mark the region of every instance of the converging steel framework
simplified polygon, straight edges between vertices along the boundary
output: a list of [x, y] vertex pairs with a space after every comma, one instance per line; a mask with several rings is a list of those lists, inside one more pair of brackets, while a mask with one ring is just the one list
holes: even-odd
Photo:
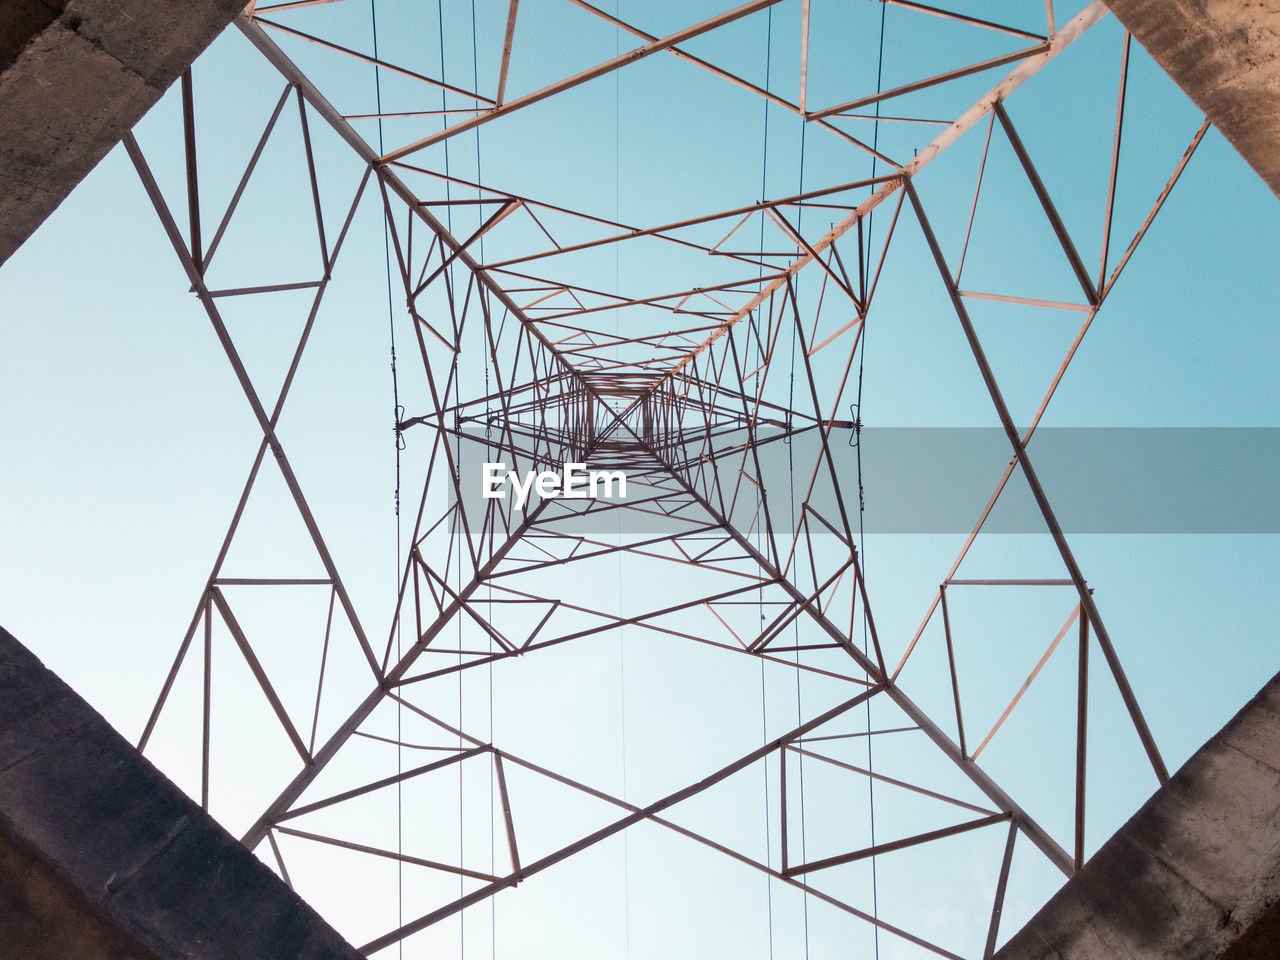
[[[895, 6], [1012, 40], [1009, 53], [880, 92], [853, 89], [844, 102], [816, 107], [806, 91], [810, 0], [800, 3], [801, 69], [793, 101], [686, 51], [694, 39], [767, 12], [778, 0], [757, 0], [660, 37], [580, 0], [567, 1], [636, 41], [633, 49], [540, 89], [517, 93], [507, 89], [508, 66], [520, 40], [518, 0], [510, 1], [496, 87], [472, 91], [351, 48], [307, 28], [317, 0], [248, 7], [235, 26], [282, 76], [283, 88], [225, 212], [216, 223], [201, 216], [192, 77], [183, 77], [187, 208], [167, 200], [132, 134], [124, 144], [261, 427], [262, 438], [242, 495], [139, 745], [146, 750], [184, 664], [202, 676], [201, 798], [210, 803], [212, 632], [228, 631], [297, 755], [296, 774], [242, 837], [293, 883], [280, 838], [325, 844], [462, 878], [463, 887], [436, 902], [408, 902], [404, 920], [362, 946], [373, 954], [642, 822], [669, 829], [926, 951], [953, 958], [954, 951], [823, 884], [832, 869], [973, 831], [1002, 831], [1003, 855], [984, 929], [984, 958], [996, 948], [1015, 844], [1026, 843], [1067, 876], [1084, 861], [1089, 657], [1100, 654], [1158, 780], [1168, 776], [1098, 607], [1036, 474], [1029, 443], [1073, 356], [1208, 128], [1204, 122], [1120, 256], [1111, 235], [1131, 44], [1123, 42], [1101, 263], [1086, 265], [1014, 123], [1018, 90], [1107, 15], [1099, 0], [1059, 23], [1049, 0], [1039, 34], [905, 0]], [[677, 58], [804, 120], [813, 136], [833, 137], [876, 160], [878, 174], [666, 223], [635, 226], [456, 177], [420, 160], [430, 148], [650, 57]], [[847, 697], [681, 789], [638, 803], [546, 768], [445, 720], [427, 693], [433, 680], [625, 628], [680, 638], [847, 684]], [[835, 468], [831, 445], [858, 435], [852, 376], [889, 247], [909, 220], [917, 223], [929, 255], [918, 276], [944, 288], [1010, 446], [1011, 458], [900, 657], [889, 658], [876, 629], [874, 594], [860, 567], [858, 480]], [[392, 630], [384, 640], [368, 635], [276, 431], [281, 414], [357, 210], [370, 197], [382, 207], [391, 262], [415, 335], [431, 408], [397, 415], [396, 440], [429, 445], [430, 460], [405, 557]], [[968, 218], [972, 230], [991, 141], [1007, 140], [1080, 289], [1072, 302], [963, 289], [961, 279], [970, 241], [948, 254], [935, 232], [914, 178], [965, 135], [986, 139]], [[367, 795], [465, 764], [485, 766], [497, 786], [504, 854], [493, 871], [357, 842], [315, 815], [340, 813]], [[967, 727], [948, 604], [955, 591], [1015, 585], [1060, 587], [1069, 615], [991, 730]], [[1056, 837], [985, 771], [980, 757], [1054, 652], [1070, 636], [1077, 649], [1073, 830]], [[205, 277], [284, 112], [296, 111], [304, 161], [298, 172], [314, 199], [315, 218], [296, 232], [320, 251], [314, 278], [227, 289], [210, 288]], [[796, 763], [824, 764], [950, 810], [950, 821], [808, 861], [789, 830]], [[1018, 428], [969, 314], [975, 298], [1036, 306], [1079, 316], [1079, 329], [1028, 425]], [[303, 583], [329, 591], [328, 627], [297, 662], [321, 665], [310, 717], [288, 710], [234, 610], [234, 587], [287, 592]], [[326, 572], [322, 578], [228, 578], [222, 570], [255, 481], [274, 460]], [[1023, 476], [1066, 572], [1058, 579], [961, 580], [956, 572], [1014, 474]], [[477, 502], [464, 491], [460, 450], [475, 443], [518, 471], [584, 461], [594, 469], [626, 469], [639, 492], [624, 502], [533, 498], [521, 513], [507, 499]], [[258, 394], [219, 309], [227, 298], [307, 290], [311, 311], [278, 396]], [[735, 849], [678, 823], [672, 808], [762, 762], [774, 771], [770, 802], [781, 857]], [[282, 35], [408, 80], [460, 107], [346, 116], [276, 43]], [[529, 850], [507, 784], [515, 770], [580, 792], [615, 809], [612, 821], [552, 850]], [[326, 793], [321, 774], [354, 743], [374, 738], [367, 721], [391, 706], [439, 733], [429, 759]], [[687, 569], [698, 596], [633, 614], [610, 608], [572, 583], [574, 573], [619, 554]], [[905, 782], [831, 754], [832, 743], [905, 733], [920, 736], [983, 797], [975, 804], [921, 782]], [[684, 289], [655, 287], [626, 296], [574, 269], [574, 256], [614, 246], [710, 263], [708, 283]], [[331, 731], [319, 723], [334, 625], [348, 629], [367, 667], [367, 693]], [[312, 139], [317, 124], [340, 136], [364, 165], [341, 222], [326, 221]], [[882, 103], [987, 71], [1003, 77], [966, 110], [944, 121], [879, 115]], [[925, 711], [898, 681], [939, 621], [952, 703], [941, 717]], [[878, 122], [934, 122], [938, 134], [909, 161], [890, 157], [850, 131], [867, 129]], [[813, 461], [797, 465], [795, 499], [764, 487], [761, 451], [803, 435], [815, 442]], [[653, 517], [654, 534], [615, 538], [578, 533], [572, 521], [613, 510]], [[390, 147], [374, 146], [354, 124], [393, 116], [432, 122], [430, 132]], [[858, 727], [868, 702], [890, 704], [904, 722], [890, 730]], [[455, 210], [477, 223], [463, 237], [445, 226]], [[561, 572], [549, 594], [545, 573]]]

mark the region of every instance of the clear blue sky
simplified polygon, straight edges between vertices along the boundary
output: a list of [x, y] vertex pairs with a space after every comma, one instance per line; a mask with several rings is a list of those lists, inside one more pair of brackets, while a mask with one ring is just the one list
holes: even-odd
[[[0, 438], [9, 459], [0, 476], [0, 620], [130, 738], [136, 739], [196, 604], [257, 447], [256, 423], [122, 148], [115, 149], [0, 271]], [[1275, 370], [1280, 338], [1280, 203], [1212, 129], [1085, 340], [1044, 421], [1055, 426], [1280, 426]], [[809, 128], [801, 174], [799, 120], [772, 108], [766, 145], [760, 99], [661, 55], [482, 129], [478, 142], [482, 177], [507, 189], [642, 226], [728, 207], [769, 197], [870, 174], [865, 155]], [[770, 671], [763, 700], [758, 663], [631, 631], [552, 650], [494, 670], [492, 714], [487, 676], [430, 693], [443, 715], [515, 752], [641, 802], [698, 777], [761, 742], [761, 711], [770, 736], [837, 694], [831, 685]], [[616, 839], [465, 914], [467, 954], [517, 957], [845, 956], [870, 942], [864, 925], [810, 902], [794, 892], [647, 825]], [[1275, 632], [1280, 545], [1274, 535], [1074, 536], [1071, 541], [1169, 766], [1178, 766], [1280, 668]], [[397, 581], [386, 277], [380, 208], [369, 196], [360, 206], [280, 426], [283, 441], [376, 649], [386, 641]], [[915, 226], [904, 226], [888, 259], [869, 334], [863, 420], [877, 426], [989, 426], [992, 409]], [[1110, 17], [1010, 99], [1008, 107], [1091, 270], [1099, 256], [1121, 31]], [[211, 286], [310, 280], [316, 271], [292, 103], [226, 238]], [[963, 286], [1048, 300], [1078, 298], [1072, 276], [997, 130]], [[216, 222], [284, 82], [236, 31], [227, 32], [195, 66], [205, 218]], [[1111, 263], [1137, 227], [1198, 125], [1198, 112], [1135, 44]], [[215, 815], [241, 830], [288, 771], [289, 747], [258, 740], [272, 720], [222, 637]], [[954, 612], [966, 666], [996, 663], [973, 723], [991, 722], [1070, 609], [1069, 598], [958, 598]], [[973, 949], [965, 896], [989, 895], [991, 844], [955, 845], [948, 865], [881, 857], [881, 912]], [[1075, 332], [1079, 314], [980, 303], [972, 312], [1017, 419], [1030, 415]], [[960, 537], [874, 536], [864, 554], [877, 624], [896, 661], [958, 548]], [[1055, 758], [1067, 744], [1050, 720], [1069, 718], [1073, 650], [1064, 645], [1038, 684], [1043, 699], [985, 760], [1055, 826], [1070, 818], [1061, 783], [1027, 758]], [[567, 4], [522, 4], [509, 89], [523, 93], [630, 47], [613, 29]], [[833, 103], [874, 87], [881, 5], [814, 3], [810, 102]], [[317, 576], [315, 558], [269, 461], [227, 565], [228, 576]], [[1017, 44], [891, 7], [886, 17], [884, 87], [1016, 48]], [[1098, 730], [1088, 846], [1097, 847], [1155, 786], [1098, 675]], [[220, 301], [255, 385], [272, 398], [310, 301], [306, 291]], [[289, 703], [306, 704], [324, 592], [302, 588], [275, 608], [242, 598], [245, 627], [264, 640], [266, 669], [298, 676], [281, 684]], [[355, 943], [394, 926], [396, 908], [378, 892], [395, 877], [336, 860], [342, 871], [303, 890]], [[981, 123], [917, 180], [952, 263], [961, 243], [986, 126]], [[380, 55], [435, 76], [442, 70], [436, 5], [378, 2]], [[806, 769], [806, 835], [817, 849], [859, 842], [864, 788]], [[656, 566], [629, 560], [545, 589], [604, 596], [626, 611], [695, 588]], [[716, 279], [637, 248], [580, 264], [597, 287], [633, 292]], [[757, 785], [689, 805], [686, 823], [764, 853], [763, 793]], [[136, 129], [170, 203], [183, 216], [180, 111], [176, 86]], [[275, 36], [345, 112], [374, 110], [373, 71]], [[756, 14], [688, 49], [764, 85], [767, 14]], [[974, 552], [972, 576], [1061, 572], [1042, 537], [987, 537]], [[538, 842], [567, 840], [601, 813], [531, 781], [520, 785]], [[362, 172], [349, 151], [311, 116], [328, 223], [341, 217]], [[457, 778], [414, 801], [406, 837], [432, 850], [455, 843]], [[295, 14], [290, 22], [371, 53], [369, 4], [354, 0]], [[774, 8], [768, 86], [794, 100], [799, 69], [798, 0]], [[1005, 75], [1000, 67], [940, 91], [888, 102], [886, 113], [953, 116]], [[471, 84], [471, 5], [444, 3], [444, 78]], [[621, 14], [659, 35], [719, 11], [720, 3], [623, 4]], [[410, 415], [426, 412], [424, 378], [396, 293], [401, 395]], [[492, 88], [506, 3], [476, 3], [480, 89]], [[467, 780], [467, 856], [489, 861], [488, 773]], [[1056, 880], [1027, 858], [1007, 911], [1006, 934], [1038, 907]], [[190, 791], [199, 744], [178, 727], [158, 738], [156, 762]], [[973, 3], [946, 6], [1040, 30], [1042, 3]], [[457, 956], [462, 929], [455, 919], [406, 943], [405, 956]], [[936, 134], [935, 126], [882, 124], [880, 147], [901, 160]], [[439, 95], [388, 76], [381, 92], [388, 109], [438, 109]], [[410, 436], [402, 473], [409, 521], [424, 473], [426, 440]], [[477, 176], [477, 137], [467, 133], [448, 148], [451, 173]], [[457, 886], [410, 875], [404, 912]], [[946, 713], [937, 676], [905, 672], [925, 704]], [[422, 119], [386, 123], [388, 147], [431, 129]], [[337, 669], [353, 693], [369, 686], [349, 648]], [[300, 840], [285, 851], [299, 876], [316, 856]], [[198, 709], [198, 678], [188, 670], [174, 695]], [[372, 805], [366, 814], [383, 842], [395, 811]], [[868, 874], [850, 869], [838, 882], [865, 899]], [[395, 755], [370, 753], [361, 763], [394, 771]], [[877, 769], [894, 770], [893, 749], [877, 746]], [[419, 161], [442, 169], [445, 151], [433, 147]], [[918, 955], [885, 939], [882, 957]], [[893, 801], [877, 814], [891, 833]]]

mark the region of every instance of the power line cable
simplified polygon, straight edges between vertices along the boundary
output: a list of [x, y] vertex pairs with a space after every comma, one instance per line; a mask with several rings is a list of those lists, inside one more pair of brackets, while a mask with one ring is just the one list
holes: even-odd
[[[390, 366], [392, 383], [395, 450], [394, 516], [396, 531], [395, 588], [398, 594], [403, 551], [400, 512], [401, 484], [401, 455], [405, 445], [401, 424], [404, 418], [404, 409], [399, 402], [389, 230], [387, 210], [382, 219], [384, 238], [384, 263], [386, 270], [387, 309], [390, 344]], [[384, 143], [380, 73], [375, 63], [374, 71], [379, 155], [385, 154]], [[396, 703], [396, 765], [398, 777], [403, 773], [403, 705]], [[403, 857], [403, 783], [398, 778], [396, 788], [397, 822], [397, 853]], [[404, 860], [397, 860], [397, 908], [398, 926], [404, 926]], [[371, 25], [374, 60], [378, 60], [377, 0], [370, 0]], [[398, 662], [402, 654], [400, 619], [396, 614], [396, 653]], [[403, 958], [403, 941], [398, 946], [398, 955]]]
[[[866, 571], [865, 525], [865, 493], [863, 477], [861, 438], [863, 390], [869, 308], [865, 306], [859, 340], [859, 359], [855, 407], [854, 428], [859, 508], [858, 513], [858, 531], [861, 574], [865, 583]], [[878, 47], [877, 76], [877, 95], [873, 133], [873, 151], [878, 150], [881, 107], [879, 96], [882, 90], [885, 31], [887, 5], [882, 3]], [[871, 704], [869, 698], [865, 705], [867, 756], [868, 773], [873, 774], [873, 745]], [[871, 847], [876, 845], [875, 798], [874, 776], [867, 777]], [[873, 918], [878, 919], [878, 866], [876, 856], [870, 858], [871, 869]], [[871, 253], [872, 228], [874, 217], [874, 209], [868, 216], [867, 239], [863, 276], [868, 275]], [[864, 602], [863, 621], [863, 653], [869, 656], [869, 628]], [[874, 957], [878, 960], [880, 955], [880, 928], [873, 925]], [[873, 152], [871, 178], [876, 176], [877, 156]]]
[[[788, 404], [785, 430], [790, 431], [794, 406], [795, 365], [799, 321], [798, 304], [799, 293], [793, 287], [792, 292], [795, 321], [792, 325], [791, 337]], [[792, 619], [795, 672], [795, 694], [797, 727], [803, 723], [800, 659], [799, 617]], [[787, 447], [789, 486], [790, 523], [793, 537], [798, 537], [799, 532], [796, 522], [794, 467], [794, 449], [789, 435], [783, 438]], [[804, 785], [804, 753], [798, 756], [799, 770], [799, 783], [801, 861], [807, 863], [807, 848]], [[810, 956], [809, 895], [807, 887], [802, 896], [805, 958]], [[807, 121], [802, 119], [799, 160], [799, 193], [803, 194]], [[796, 233], [801, 232], [804, 207], [798, 207]], [[786, 748], [784, 744], [781, 754], [784, 764]]]
[[[622, 794], [624, 801], [628, 794], [628, 758], [627, 747], [625, 627], [619, 625], [618, 631], [620, 707], [620, 729], [622, 752]], [[621, 136], [621, 124], [620, 69], [614, 72], [615, 100], [615, 198], [614, 223], [621, 224], [620, 200]], [[630, 892], [630, 831], [624, 831], [622, 837], [623, 851], [624, 911], [624, 943], [625, 957], [629, 960], [632, 946]], [[621, 359], [620, 313], [616, 306], [612, 311], [615, 325], [614, 358], [617, 365]], [[623, 551], [618, 552], [618, 612], [621, 617], [624, 596], [622, 575]], [[615, 294], [620, 294], [620, 243], [614, 242], [613, 247], [615, 265]], [[620, 54], [621, 28], [615, 25], [615, 57]], [[621, 511], [615, 511], [619, 547], [622, 542]], [[621, 21], [621, 0], [615, 0], [615, 20]], [[615, 227], [615, 235], [621, 235], [621, 227]]]
[[[772, 838], [769, 767], [767, 760], [763, 765], [766, 864], [772, 862]], [[764, 202], [767, 196], [769, 113], [770, 101], [765, 99], [763, 112], [762, 165], [760, 203]], [[774, 960], [774, 918], [772, 893], [773, 875], [765, 874], [769, 957]], [[762, 739], [768, 741], [766, 661], [761, 655], [760, 662], [761, 717]], [[764, 89], [769, 89], [771, 75], [773, 10], [771, 6], [767, 11]], [[756, 362], [754, 370], [754, 392], [758, 402], [762, 388], [760, 368], [764, 359], [758, 333], [758, 319], [752, 319], [757, 328], [757, 335], [753, 339], [756, 352]], [[759, 241], [760, 258], [759, 273], [762, 279], [764, 270], [765, 216], [761, 214]], [[763, 585], [758, 590], [758, 608], [760, 623], [766, 622], [763, 607]], [[761, 548], [762, 530], [757, 522], [755, 533], [757, 552]], [[762, 499], [761, 490], [757, 484], [756, 493], [758, 518]], [[753, 417], [751, 425], [754, 440], [755, 421]]]

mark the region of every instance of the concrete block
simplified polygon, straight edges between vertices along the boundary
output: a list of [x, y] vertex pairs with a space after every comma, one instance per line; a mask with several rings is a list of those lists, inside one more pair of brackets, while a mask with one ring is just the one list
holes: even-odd
[[183, 0], [181, 5], [153, 0], [115, 0], [109, 4], [94, 0], [67, 0], [62, 22], [159, 91], [163, 91], [195, 58], [204, 48], [245, 6], [244, 0]]
[[4, 72], [17, 58], [26, 44], [36, 37], [59, 17], [67, 0], [29, 0], [29, 2], [7, 2], [0, 5], [0, 73]]
[[1201, 748], [1087, 863], [1043, 909], [996, 954], [998, 960], [1211, 960], [1229, 954], [1233, 960], [1257, 960], [1276, 956], [1276, 943], [1266, 931], [1280, 932], [1280, 771], [1273, 765], [1280, 750], [1280, 680], [1277, 676], [1219, 733]]
[[1271, 188], [1280, 195], [1280, 0], [1108, 0], [1108, 5], [1141, 44], [1213, 122]]
[[[358, 960], [359, 955], [252, 854], [171, 783], [84, 702], [0, 628], [0, 862], [37, 864], [22, 871], [19, 885], [0, 878], [0, 905], [15, 905], [8, 911], [0, 910], [0, 960], [66, 960], [70, 957], [127, 960]], [[31, 933], [51, 926], [71, 931], [69, 941]], [[136, 951], [112, 953], [106, 942], [141, 945]], [[82, 941], [99, 943], [92, 949], [75, 945]]]
[[243, 7], [242, 0], [20, 0], [6, 0], [0, 9], [0, 183], [6, 188], [0, 195], [0, 263], [4, 262], [135, 123]]

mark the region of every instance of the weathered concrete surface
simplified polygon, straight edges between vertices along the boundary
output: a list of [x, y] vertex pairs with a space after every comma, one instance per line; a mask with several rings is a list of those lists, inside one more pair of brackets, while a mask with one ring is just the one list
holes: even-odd
[[1278, 675], [1225, 727], [1202, 747], [996, 956], [998, 960], [1271, 960], [1280, 956], [1280, 772], [1280, 679]]
[[6, 632], [0, 628], [0, 960], [357, 960], [361, 956], [253, 855], [177, 789], [79, 697]]
[[102, 916], [82, 893], [45, 863], [36, 852], [26, 848], [9, 835], [0, 832], [0, 956], [7, 960], [64, 960], [68, 958], [102, 960], [159, 960], [151, 951]]
[[210, 42], [245, 5], [244, 0], [3, 0], [0, 4], [0, 264], [10, 256]]
[[1280, 196], [1280, 0], [1106, 0], [1110, 8], [1131, 33], [1220, 130], [1276, 194]]

